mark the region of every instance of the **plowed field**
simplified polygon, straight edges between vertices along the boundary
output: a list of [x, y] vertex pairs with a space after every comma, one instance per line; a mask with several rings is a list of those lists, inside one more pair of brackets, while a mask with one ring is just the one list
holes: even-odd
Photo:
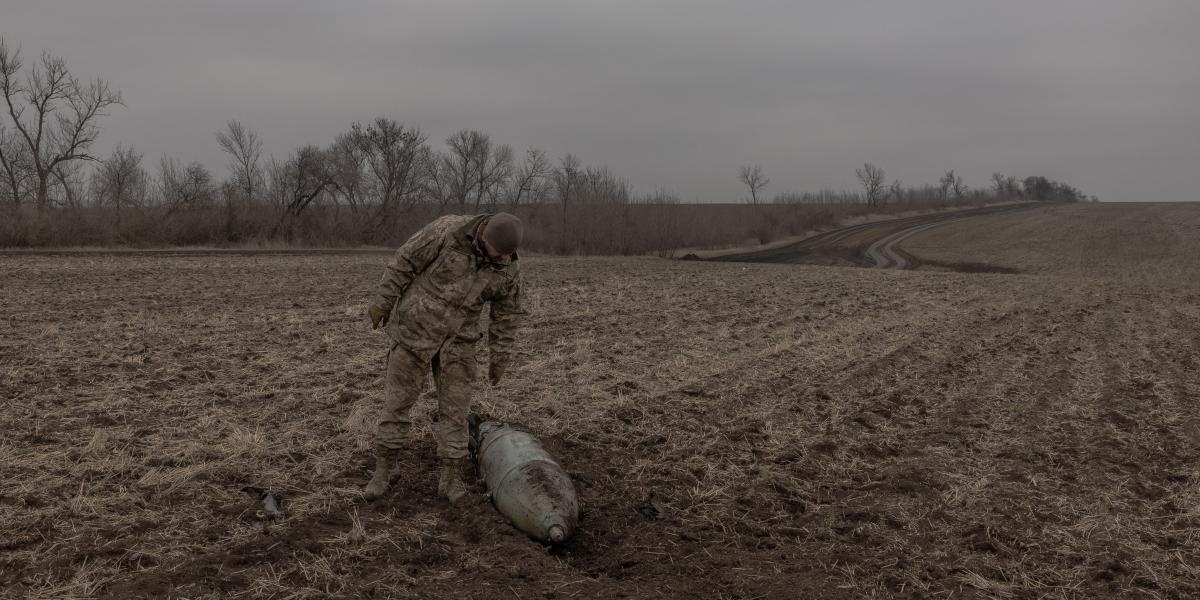
[[[1085, 207], [1016, 213], [944, 225], [907, 239], [902, 246], [926, 266], [995, 263], [1019, 274], [907, 271], [793, 265], [594, 258], [526, 258], [529, 317], [517, 365], [501, 387], [480, 390], [476, 409], [523, 423], [539, 434], [574, 477], [583, 511], [579, 535], [561, 548], [546, 549], [509, 528], [481, 496], [457, 511], [437, 499], [429, 398], [419, 403], [416, 433], [393, 496], [368, 505], [358, 494], [369, 473], [371, 420], [381, 401], [385, 341], [362, 316], [386, 255], [0, 255], [0, 597], [741, 598], [1195, 598], [1200, 586], [1200, 281], [1185, 276], [1199, 259], [1180, 255], [1200, 238], [1200, 206], [1164, 217], [1157, 207], [1126, 207], [1120, 218], [1170, 223], [1171, 235], [1129, 233], [1103, 248], [1088, 243], [1110, 222]], [[1150, 274], [1135, 260], [1114, 260], [1102, 271], [1050, 267], [1079, 255], [1138, 256], [1151, 243], [1176, 265]], [[247, 484], [281, 496], [285, 518], [263, 522]], [[1080, 236], [1036, 237], [1054, 218], [1078, 225]], [[982, 236], [1019, 234], [1039, 241], [1000, 240], [988, 251]], [[953, 237], [992, 218], [1008, 225]]]

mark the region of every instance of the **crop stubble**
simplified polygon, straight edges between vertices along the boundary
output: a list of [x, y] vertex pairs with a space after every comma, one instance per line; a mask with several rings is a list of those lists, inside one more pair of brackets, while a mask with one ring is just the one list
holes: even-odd
[[[1193, 597], [1200, 593], [1200, 409], [1200, 286], [1170, 280], [1157, 287], [1107, 277], [902, 272], [801, 266], [671, 262], [657, 259], [534, 258], [527, 263], [529, 318], [517, 364], [504, 386], [480, 392], [476, 408], [530, 425], [559, 457], [577, 482], [583, 514], [578, 538], [549, 552], [509, 528], [482, 500], [457, 515], [436, 499], [429, 398], [418, 404], [417, 440], [403, 458], [397, 493], [381, 503], [363, 504], [357, 495], [369, 469], [369, 434], [381, 394], [384, 337], [370, 332], [363, 311], [383, 255], [167, 257], [0, 257], [3, 303], [0, 345], [0, 482], [0, 590], [11, 597], [253, 597], [771, 597]], [[281, 493], [288, 518], [261, 529], [246, 483]]]

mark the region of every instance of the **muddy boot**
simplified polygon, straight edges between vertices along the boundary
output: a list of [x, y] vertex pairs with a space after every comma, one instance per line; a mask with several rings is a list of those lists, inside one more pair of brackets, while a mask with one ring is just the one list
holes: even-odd
[[443, 459], [439, 480], [438, 489], [438, 494], [447, 499], [451, 505], [456, 505], [466, 494], [466, 489], [461, 476], [463, 459]]
[[390, 485], [390, 479], [398, 454], [398, 450], [376, 445], [375, 449], [376, 459], [373, 477], [363, 490], [363, 496], [368, 501], [373, 501], [382, 497], [388, 492]]

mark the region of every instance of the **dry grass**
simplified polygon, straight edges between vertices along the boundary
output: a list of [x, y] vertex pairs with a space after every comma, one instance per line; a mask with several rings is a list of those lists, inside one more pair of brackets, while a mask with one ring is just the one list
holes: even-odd
[[[512, 378], [497, 389], [480, 389], [478, 408], [534, 427], [574, 475], [584, 513], [579, 537], [550, 552], [516, 534], [481, 501], [459, 514], [436, 500], [428, 398], [418, 405], [417, 432], [397, 493], [385, 502], [362, 504], [357, 491], [368, 475], [370, 419], [380, 400], [384, 342], [361, 317], [381, 256], [89, 256], [0, 258], [0, 416], [5, 434], [0, 440], [0, 595], [11, 597], [306, 597], [605, 598], [617, 597], [1190, 598], [1200, 593], [1200, 286], [1172, 281], [1153, 287], [1114, 277], [1002, 275], [679, 262], [650, 259], [533, 259], [527, 265], [531, 319]], [[286, 519], [263, 523], [245, 484], [282, 495]]]
[[1059, 204], [1042, 207], [1034, 214], [1015, 213], [968, 220], [934, 228], [906, 240], [903, 245], [905, 250], [921, 258], [937, 262], [985, 264], [1045, 275], [1101, 279], [1151, 287], [1186, 285], [1200, 280], [1200, 203], [1104, 203], [1100, 204]]

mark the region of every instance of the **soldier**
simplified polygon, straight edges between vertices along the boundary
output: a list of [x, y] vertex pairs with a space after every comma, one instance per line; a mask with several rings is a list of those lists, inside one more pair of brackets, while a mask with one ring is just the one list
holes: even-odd
[[491, 303], [488, 333], [490, 384], [497, 385], [510, 361], [518, 322], [525, 313], [521, 307], [521, 281], [516, 251], [524, 234], [520, 220], [507, 213], [472, 216], [446, 216], [435, 220], [405, 242], [387, 266], [378, 289], [378, 299], [367, 309], [374, 328], [384, 327], [392, 342], [388, 353], [384, 403], [375, 437], [375, 472], [363, 492], [367, 500], [379, 499], [388, 491], [391, 470], [411, 428], [410, 409], [423, 389], [427, 373], [432, 369], [437, 389], [438, 409], [435, 436], [441, 467], [438, 492], [454, 505], [467, 493], [460, 472], [467, 454], [468, 434], [467, 418], [476, 371], [476, 344], [482, 337], [478, 323], [484, 302]]

